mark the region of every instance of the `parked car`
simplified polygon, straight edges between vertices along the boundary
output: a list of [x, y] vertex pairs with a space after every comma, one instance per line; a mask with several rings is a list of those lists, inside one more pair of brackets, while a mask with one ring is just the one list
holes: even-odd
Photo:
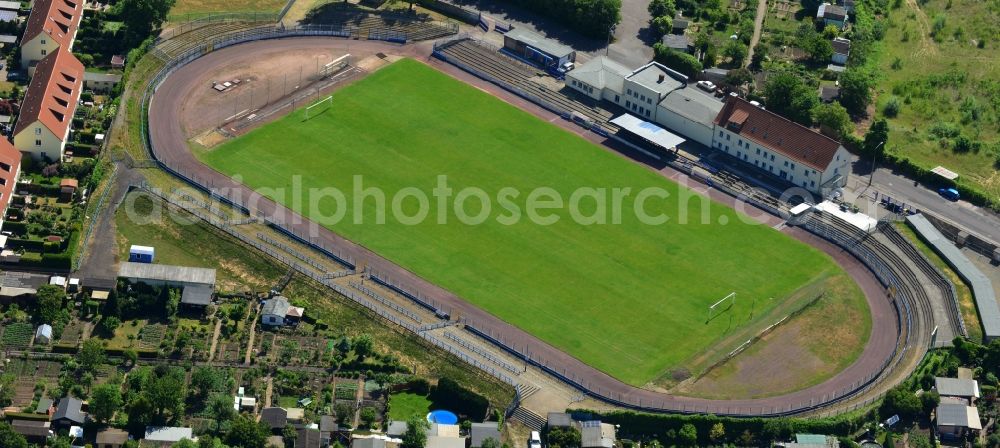
[[713, 92], [716, 90], [716, 86], [710, 81], [698, 81], [697, 84], [698, 87], [707, 92]]
[[942, 188], [938, 190], [939, 195], [951, 201], [958, 201], [960, 198], [960, 193], [956, 189], [952, 188]]
[[532, 431], [530, 435], [529, 442], [529, 448], [541, 448], [540, 432], [536, 431]]

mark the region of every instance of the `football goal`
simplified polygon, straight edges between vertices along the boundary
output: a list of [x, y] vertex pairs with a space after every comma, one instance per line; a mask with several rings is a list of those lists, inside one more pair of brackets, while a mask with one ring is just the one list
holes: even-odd
[[305, 121], [328, 109], [332, 106], [332, 95], [331, 95], [316, 102], [305, 109]]
[[732, 309], [735, 304], [736, 296], [736, 292], [732, 292], [708, 307], [706, 322], [707, 323], [722, 313]]

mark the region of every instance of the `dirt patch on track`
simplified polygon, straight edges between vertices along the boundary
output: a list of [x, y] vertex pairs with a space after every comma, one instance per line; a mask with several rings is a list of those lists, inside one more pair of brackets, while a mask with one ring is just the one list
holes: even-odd
[[[190, 98], [185, 102], [181, 116], [181, 126], [187, 138], [200, 138], [202, 134], [242, 114], [246, 114], [292, 94], [319, 79], [322, 66], [350, 53], [352, 61], [368, 60], [372, 52], [353, 52], [332, 48], [326, 49], [318, 48], [284, 51], [249, 52], [228, 64], [201, 75], [194, 83], [205, 86], [194, 90]], [[239, 79], [239, 83], [221, 92], [212, 88], [215, 84]]]

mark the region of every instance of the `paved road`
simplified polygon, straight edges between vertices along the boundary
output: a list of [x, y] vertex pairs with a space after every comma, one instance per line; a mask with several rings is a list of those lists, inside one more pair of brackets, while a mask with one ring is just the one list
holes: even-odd
[[[326, 229], [315, 225], [199, 162], [190, 151], [180, 124], [180, 113], [193, 88], [203, 87], [194, 81], [221, 66], [227, 65], [249, 53], [314, 48], [358, 48], [414, 57], [445, 73], [484, 90], [539, 117], [599, 143], [596, 134], [587, 133], [550, 113], [452, 66], [428, 57], [429, 44], [401, 46], [369, 41], [352, 42], [331, 38], [287, 38], [249, 43], [213, 52], [176, 71], [161, 84], [152, 102], [150, 112], [150, 137], [158, 158], [172, 168], [213, 188], [221, 195], [253, 203], [256, 210], [304, 235], [313, 235], [315, 243], [349, 255], [353, 260], [366, 261], [371, 268], [387, 274], [396, 282], [438, 304], [453, 315], [462, 316], [481, 330], [498, 336], [510, 346], [529, 353], [531, 357], [605, 397], [663, 410], [725, 414], [754, 414], [784, 412], [793, 408], [800, 408], [855, 387], [858, 381], [876, 371], [893, 350], [897, 332], [895, 315], [878, 282], [857, 260], [837, 248], [799, 229], [786, 227], [785, 232], [828, 253], [854, 277], [867, 296], [874, 324], [868, 345], [856, 362], [827, 382], [783, 396], [755, 399], [709, 400], [668, 395], [627, 385], [489, 314], [459, 297], [418, 277], [405, 269]], [[620, 154], [625, 158], [676, 180], [683, 180], [684, 175], [632, 154]], [[734, 204], [734, 199], [717, 191], [699, 186], [698, 190], [720, 202]], [[760, 212], [757, 218], [770, 225], [780, 224], [778, 219]]]
[[[916, 205], [917, 209], [925, 210], [947, 219], [972, 233], [996, 243], [1000, 243], [1000, 216], [993, 212], [975, 206], [965, 201], [951, 202], [940, 197], [937, 192], [921, 185], [914, 186], [913, 180], [894, 173], [889, 169], [879, 168], [875, 173], [872, 185], [864, 195], [869, 196], [875, 191], [880, 195], [888, 195], [895, 200]], [[857, 192], [865, 191], [871, 172], [871, 160], [855, 160], [850, 188]]]

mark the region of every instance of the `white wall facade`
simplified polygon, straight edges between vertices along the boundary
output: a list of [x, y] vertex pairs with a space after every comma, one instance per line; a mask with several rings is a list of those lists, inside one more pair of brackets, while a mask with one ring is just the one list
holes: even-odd
[[655, 122], [688, 139], [699, 143], [708, 147], [712, 147], [713, 137], [713, 126], [697, 122], [686, 117], [662, 105], [658, 105], [656, 114], [657, 120]]
[[[792, 159], [776, 151], [771, 150], [717, 125], [713, 137], [712, 147], [729, 155], [735, 157], [772, 175], [814, 193], [824, 194], [826, 189], [845, 186], [849, 172], [849, 155], [843, 146], [839, 147], [829, 166], [824, 170], [817, 169]], [[841, 176], [839, 181], [831, 183], [837, 176]]]

